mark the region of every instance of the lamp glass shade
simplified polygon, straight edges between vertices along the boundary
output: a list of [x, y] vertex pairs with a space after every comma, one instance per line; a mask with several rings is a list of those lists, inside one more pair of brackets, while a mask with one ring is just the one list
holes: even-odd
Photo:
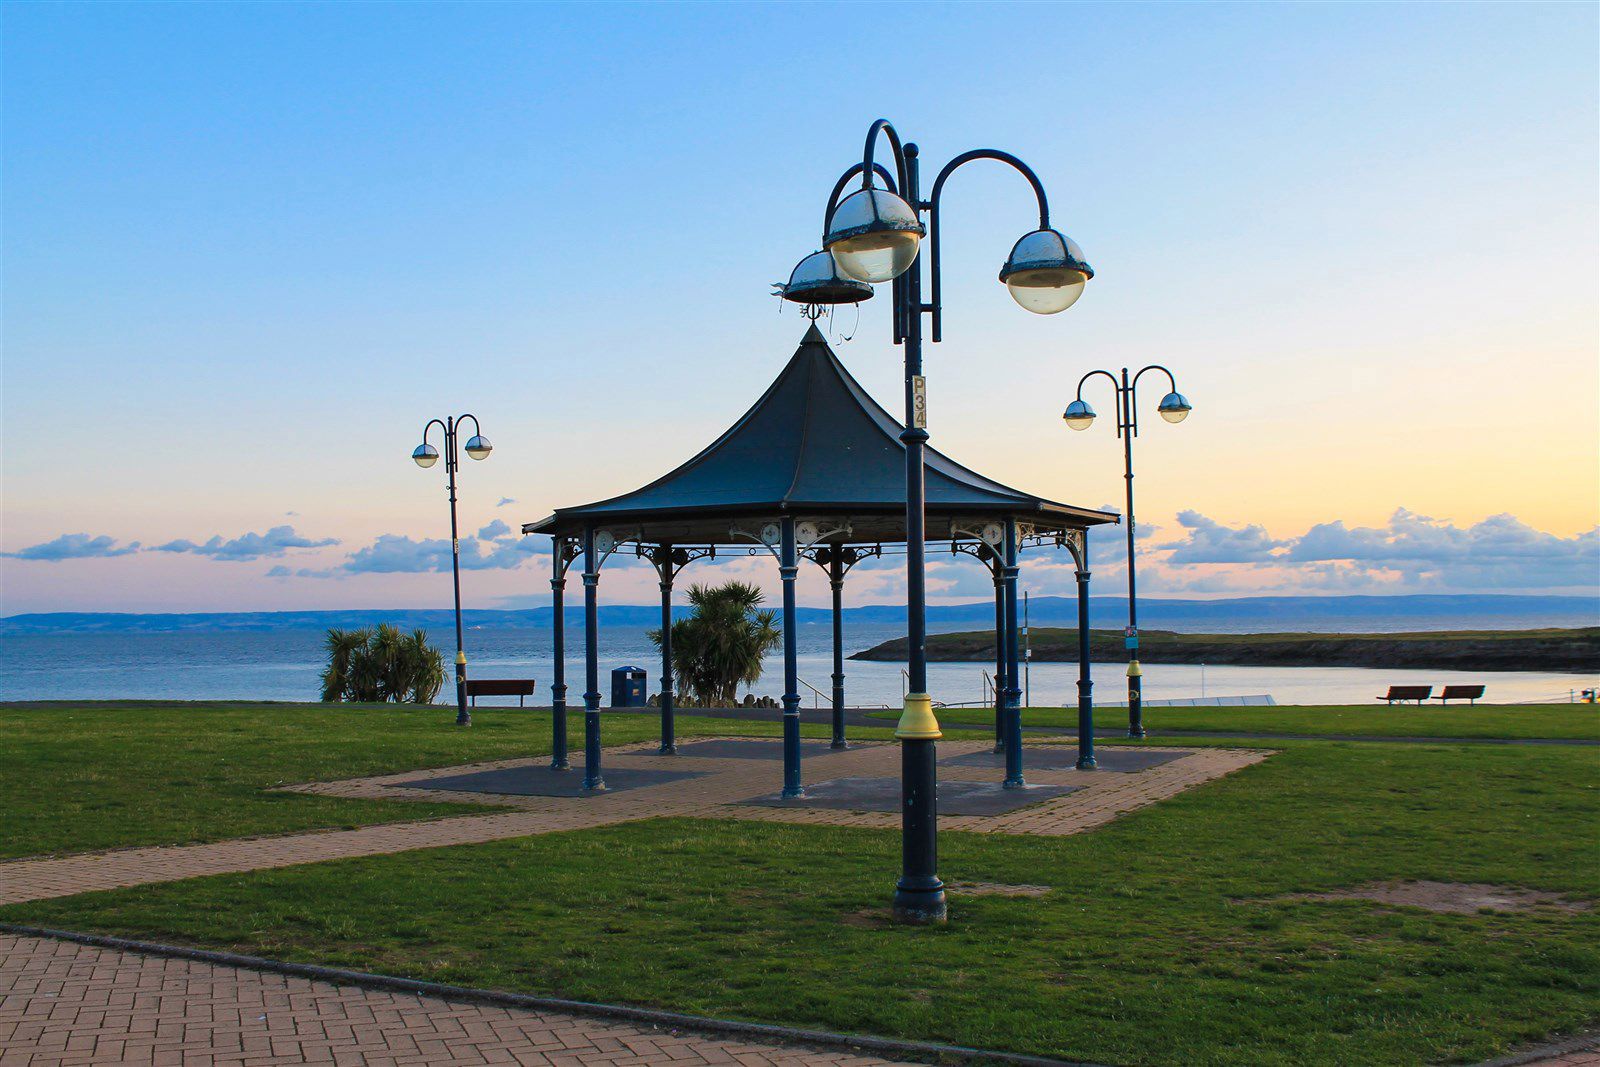
[[925, 230], [912, 206], [894, 193], [879, 188], [867, 188], [856, 192], [837, 205], [829, 221], [824, 243], [844, 275], [870, 284], [890, 281], [906, 271], [915, 260]]
[[803, 304], [829, 305], [861, 302], [873, 296], [874, 290], [869, 283], [842, 274], [832, 254], [824, 250], [807, 256], [794, 268], [787, 283], [778, 288], [783, 299]]
[[1017, 241], [999, 275], [1018, 304], [1028, 311], [1038, 314], [1056, 314], [1069, 308], [1077, 301], [1093, 271], [1083, 259], [1082, 252], [1075, 243], [1054, 229], [1039, 229], [1026, 234]]
[[491, 453], [493, 447], [487, 438], [480, 435], [476, 435], [469, 439], [465, 446], [465, 450], [470, 457], [475, 460], [483, 460]]
[[1090, 405], [1080, 399], [1072, 402], [1065, 411], [1063, 417], [1069, 427], [1074, 430], [1083, 430], [1088, 428], [1096, 418], [1096, 414]]
[[419, 467], [428, 468], [434, 465], [439, 457], [439, 452], [435, 447], [426, 443], [417, 446], [412, 453], [412, 458]]
[[1026, 310], [1041, 315], [1056, 314], [1069, 308], [1082, 296], [1088, 278], [1077, 272], [1046, 268], [1021, 272], [1012, 276], [1006, 280], [1009, 293], [1018, 304]]
[[1161, 401], [1158, 407], [1158, 413], [1168, 422], [1174, 424], [1180, 423], [1186, 419], [1192, 410], [1192, 406], [1182, 394], [1175, 392], [1169, 392]]

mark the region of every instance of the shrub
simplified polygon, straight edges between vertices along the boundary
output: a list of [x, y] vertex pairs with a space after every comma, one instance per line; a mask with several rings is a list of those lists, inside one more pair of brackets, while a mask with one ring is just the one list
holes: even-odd
[[383, 624], [373, 629], [346, 630], [330, 629], [324, 640], [329, 662], [321, 673], [322, 701], [431, 703], [443, 686], [446, 677], [444, 655], [428, 644], [425, 632], [419, 629], [406, 636], [391, 624]]

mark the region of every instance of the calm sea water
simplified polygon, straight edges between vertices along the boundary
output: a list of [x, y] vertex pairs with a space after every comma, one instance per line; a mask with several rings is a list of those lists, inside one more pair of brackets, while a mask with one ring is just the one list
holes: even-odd
[[[239, 699], [315, 701], [322, 659], [320, 632], [190, 633], [23, 635], [0, 637], [0, 700], [115, 699]], [[1368, 703], [1392, 684], [1486, 684], [1488, 701], [1508, 703], [1568, 700], [1574, 691], [1600, 683], [1595, 677], [1574, 674], [1175, 665], [1146, 664], [1143, 689], [1147, 699], [1271, 695], [1279, 704]], [[468, 632], [468, 654], [476, 677], [534, 677], [541, 687], [539, 702], [547, 702], [551, 657], [551, 636], [544, 630], [476, 630]], [[601, 690], [609, 696], [609, 669], [625, 665], [645, 667], [654, 692], [659, 676], [658, 655], [641, 628], [611, 627], [601, 632]], [[898, 706], [904, 690], [901, 664], [846, 661], [847, 695], [852, 706]], [[936, 663], [929, 666], [929, 686], [936, 699], [949, 703], [984, 703], [984, 664]], [[826, 695], [831, 687], [831, 635], [825, 624], [800, 627], [800, 678]], [[1058, 706], [1076, 703], [1076, 664], [1034, 664], [1029, 672], [1031, 705]], [[1097, 697], [1109, 702], [1123, 699], [1123, 664], [1105, 663], [1094, 665]], [[577, 703], [584, 686], [580, 633], [569, 633], [567, 667], [568, 698]], [[847, 650], [862, 649], [899, 635], [899, 627], [857, 625], [846, 631]], [[783, 678], [781, 656], [772, 656], [755, 694], [779, 697]], [[802, 685], [805, 706], [828, 703], [828, 698]], [[448, 643], [448, 633], [433, 635], [436, 642]]]

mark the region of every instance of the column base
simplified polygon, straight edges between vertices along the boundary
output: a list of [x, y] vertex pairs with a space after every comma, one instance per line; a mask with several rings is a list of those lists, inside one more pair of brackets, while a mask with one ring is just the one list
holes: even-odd
[[470, 715], [458, 715], [454, 724], [459, 727], [471, 727], [471, 719]]
[[850, 748], [848, 742], [841, 740], [837, 740], [830, 743], [830, 749], [835, 750], [846, 750]]
[[1076, 769], [1081, 770], [1095, 770], [1097, 767], [1097, 760], [1092, 756], [1080, 758], [1075, 765]]
[[938, 925], [948, 921], [947, 902], [942, 882], [935, 879], [932, 886], [910, 887], [903, 882], [897, 886], [892, 907], [893, 918], [897, 922], [908, 925]]
[[805, 798], [806, 794], [803, 788], [785, 789], [780, 794], [781, 799], [788, 800]]
[[1025, 779], [1020, 777], [1012, 778], [1007, 777], [1002, 784], [1002, 788], [1008, 790], [1025, 788], [1026, 784]]
[[662, 744], [658, 749], [658, 755], [677, 755], [677, 750], [675, 744]]
[[585, 779], [582, 789], [585, 794], [600, 793], [607, 791], [607, 787], [602, 777], [595, 779]]
[[554, 760], [550, 764], [549, 769], [556, 771], [567, 771], [571, 769], [570, 764], [566, 759]]
[[1147, 737], [1147, 732], [1142, 728], [1135, 729], [1131, 728], [1126, 735], [1130, 738], [1137, 739], [1141, 739]]

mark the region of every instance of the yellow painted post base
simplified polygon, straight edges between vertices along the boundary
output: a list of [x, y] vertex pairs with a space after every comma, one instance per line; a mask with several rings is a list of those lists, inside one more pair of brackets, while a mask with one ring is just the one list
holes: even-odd
[[942, 732], [933, 710], [931, 698], [928, 694], [920, 693], [907, 694], [904, 700], [903, 712], [895, 731], [895, 738], [902, 740], [936, 740], [942, 737]]

